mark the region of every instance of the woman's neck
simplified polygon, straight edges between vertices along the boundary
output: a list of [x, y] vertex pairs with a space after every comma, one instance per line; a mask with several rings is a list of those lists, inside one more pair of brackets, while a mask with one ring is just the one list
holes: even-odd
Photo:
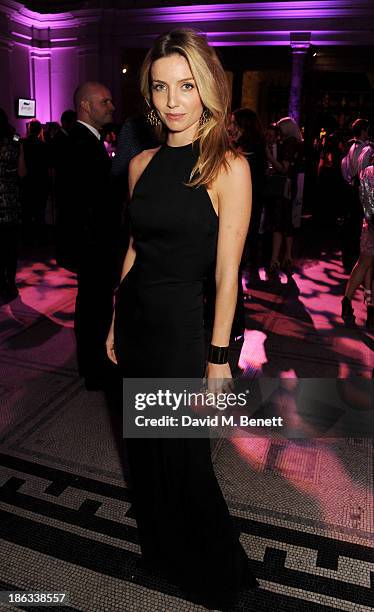
[[172, 147], [179, 147], [187, 145], [192, 143], [195, 139], [198, 125], [198, 122], [186, 129], [180, 132], [175, 132], [169, 131], [167, 137], [167, 144]]

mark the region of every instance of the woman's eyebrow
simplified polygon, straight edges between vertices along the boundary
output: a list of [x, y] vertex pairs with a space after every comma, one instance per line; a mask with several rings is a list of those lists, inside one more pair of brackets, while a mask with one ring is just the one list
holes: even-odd
[[[177, 81], [177, 83], [181, 83], [187, 81], [194, 81], [194, 79], [191, 75], [191, 77], [186, 77]], [[153, 84], [154, 83], [167, 84], [166, 82], [159, 79], [152, 79]]]

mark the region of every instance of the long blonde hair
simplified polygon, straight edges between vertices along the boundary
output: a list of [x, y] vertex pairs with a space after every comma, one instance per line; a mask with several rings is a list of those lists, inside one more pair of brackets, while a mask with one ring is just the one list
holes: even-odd
[[[199, 126], [194, 141], [199, 141], [199, 157], [191, 173], [189, 186], [196, 187], [202, 185], [209, 186], [215, 179], [222, 166], [227, 169], [228, 163], [226, 156], [228, 151], [232, 151], [235, 157], [237, 153], [229, 141], [228, 131], [231, 97], [227, 78], [216, 52], [209, 45], [204, 35], [192, 29], [177, 29], [160, 36], [149, 51], [146, 56], [141, 69], [141, 91], [148, 105], [152, 108], [151, 81], [151, 70], [153, 62], [161, 58], [176, 54], [183, 56], [188, 62], [198, 90], [203, 106], [207, 111], [210, 117], [207, 122]], [[167, 133], [166, 126], [162, 122], [156, 128], [157, 134], [161, 140], [165, 140]]]

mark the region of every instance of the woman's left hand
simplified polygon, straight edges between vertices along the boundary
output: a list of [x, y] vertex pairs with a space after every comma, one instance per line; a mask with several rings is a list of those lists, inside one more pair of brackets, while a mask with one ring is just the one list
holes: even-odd
[[207, 387], [209, 391], [214, 393], [229, 392], [233, 389], [232, 376], [231, 369], [229, 363], [221, 364], [215, 364], [208, 361], [206, 369], [205, 376], [207, 383]]
[[232, 379], [232, 375], [230, 366], [228, 362], [224, 364], [218, 364], [207, 362], [206, 372], [205, 376], [207, 379], [209, 378], [224, 379], [222, 378]]

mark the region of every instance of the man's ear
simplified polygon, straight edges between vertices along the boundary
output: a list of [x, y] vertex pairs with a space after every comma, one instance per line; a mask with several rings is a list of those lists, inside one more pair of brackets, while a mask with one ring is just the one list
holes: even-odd
[[89, 113], [90, 109], [90, 104], [88, 100], [82, 100], [81, 103], [81, 108], [87, 113]]

